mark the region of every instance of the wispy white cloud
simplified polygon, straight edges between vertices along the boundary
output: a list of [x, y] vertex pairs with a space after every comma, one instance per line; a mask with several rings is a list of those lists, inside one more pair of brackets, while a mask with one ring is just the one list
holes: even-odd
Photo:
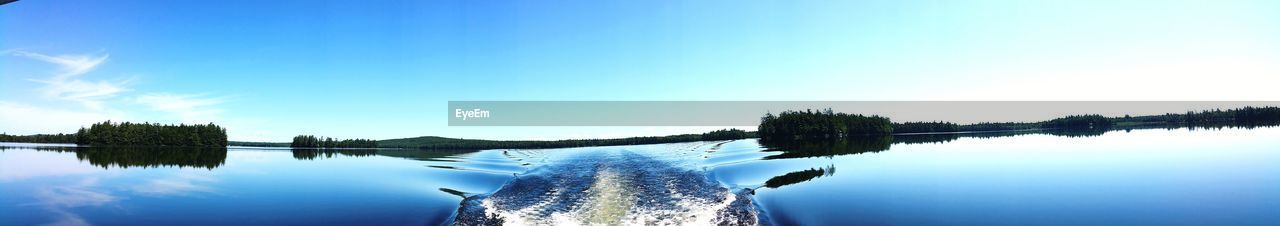
[[89, 81], [75, 79], [63, 81], [37, 81], [46, 84], [43, 94], [47, 97], [78, 102], [88, 108], [95, 110], [101, 110], [106, 107], [103, 103], [104, 99], [115, 96], [116, 94], [131, 90], [125, 87], [128, 81], [113, 82], [101, 81]]
[[92, 71], [104, 63], [109, 58], [109, 54], [77, 54], [52, 56], [44, 54], [11, 49], [8, 53], [17, 56], [29, 58], [54, 64], [58, 66], [57, 70], [52, 76], [42, 79], [31, 79], [31, 80], [45, 85], [39, 89], [45, 97], [78, 102], [91, 109], [100, 110], [104, 108], [102, 100], [130, 90], [127, 86], [133, 79], [112, 81], [100, 80], [85, 80], [83, 75]]
[[88, 223], [84, 218], [67, 210], [63, 209], [51, 209], [49, 210], [58, 216], [57, 220], [43, 225], [50, 226], [88, 226], [93, 224]]
[[85, 74], [105, 62], [110, 55], [104, 54], [99, 55], [91, 54], [65, 55], [52, 56], [43, 54], [17, 50], [10, 50], [9, 52], [15, 55], [43, 61], [59, 65], [61, 70], [51, 80], [61, 80]]
[[4, 132], [15, 134], [58, 133], [66, 133], [73, 132], [82, 126], [108, 120], [128, 120], [127, 116], [121, 112], [108, 110], [91, 111], [66, 110], [49, 108], [14, 102], [0, 100], [0, 128], [4, 128]]
[[[43, 97], [56, 101], [33, 102], [11, 99], [0, 99], [0, 128], [5, 128], [3, 132], [21, 134], [72, 132], [82, 126], [107, 120], [119, 121], [138, 120], [162, 123], [232, 123], [237, 121], [222, 119], [223, 109], [219, 107], [228, 97], [173, 92], [153, 91], [138, 95], [127, 95], [133, 90], [130, 86], [138, 77], [113, 77], [99, 78], [96, 71], [109, 60], [109, 54], [99, 53], [54, 55], [18, 49], [0, 50], [0, 55], [48, 63], [54, 66], [50, 73], [26, 79], [43, 85], [31, 89], [33, 97]], [[253, 127], [253, 123], [240, 122], [241, 127]], [[62, 104], [78, 105], [83, 107], [66, 106]]]
[[188, 95], [168, 93], [149, 93], [134, 98], [135, 102], [149, 107], [154, 110], [170, 113], [176, 115], [183, 123], [205, 123], [215, 121], [223, 111], [215, 106], [225, 101], [225, 97], [210, 97], [205, 94], [200, 94]]

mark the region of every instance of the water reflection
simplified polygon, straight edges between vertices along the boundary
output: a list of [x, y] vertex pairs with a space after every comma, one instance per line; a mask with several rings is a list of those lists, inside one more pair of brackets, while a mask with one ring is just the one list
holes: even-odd
[[[380, 225], [491, 224], [500, 219], [508, 223], [638, 223], [776, 224], [787, 225], [898, 224], [914, 225], [959, 224], [1055, 224], [1147, 224], [1176, 223], [1151, 214], [1110, 214], [1146, 211], [1170, 213], [1198, 222], [1253, 225], [1277, 222], [1272, 212], [1280, 199], [1275, 178], [1276, 142], [1280, 129], [1246, 131], [1198, 127], [1195, 131], [1025, 131], [990, 133], [925, 134], [860, 138], [831, 142], [760, 143], [750, 140], [562, 149], [457, 151], [392, 150], [234, 149], [38, 147], [1, 148], [0, 182], [0, 225], [81, 224], [179, 225], [194, 222], [223, 225], [252, 224], [321, 225], [375, 224]], [[1222, 211], [1195, 212], [1203, 204]], [[1032, 216], [1028, 218], [1009, 218], [1005, 215]]]
[[[774, 153], [759, 159], [766, 161], [775, 160], [798, 159], [819, 157], [826, 158], [833, 158], [839, 156], [883, 152], [889, 150], [896, 144], [943, 144], [963, 138], [978, 139], [993, 139], [1040, 134], [1064, 137], [1094, 137], [1101, 136], [1112, 130], [1096, 130], [1092, 129], [1076, 130], [1056, 129], [1058, 130], [1038, 130], [954, 133], [916, 134], [904, 135], [851, 137], [846, 139], [831, 141], [792, 141], [788, 142], [770, 141], [758, 141], [760, 146], [766, 148], [761, 152]], [[834, 175], [836, 167], [833, 163], [825, 166], [816, 166], [771, 177], [765, 181], [762, 187], [775, 189], [785, 186], [806, 182], [819, 178]]]
[[[754, 198], [770, 212], [766, 214], [781, 225], [842, 225], [846, 224], [905, 225], [972, 224], [980, 225], [1023, 224], [1076, 225], [1117, 224], [1157, 225], [1196, 222], [1211, 224], [1266, 225], [1280, 219], [1271, 213], [1280, 197], [1274, 175], [1277, 144], [1273, 138], [1280, 130], [1233, 125], [1211, 126], [1199, 125], [1192, 127], [1125, 128], [1114, 130], [1039, 130], [981, 133], [925, 134], [851, 139], [842, 142], [760, 143], [770, 155], [761, 157], [759, 161], [720, 166], [723, 180], [748, 187], [759, 187]], [[841, 175], [834, 174], [835, 168], [842, 168]], [[1231, 191], [1231, 196], [1219, 195], [1224, 191]]]
[[460, 191], [449, 188], [439, 188], [440, 191], [456, 196], [461, 199], [465, 199], [470, 194]]
[[781, 153], [763, 158], [766, 160], [777, 159], [820, 157], [831, 157], [843, 155], [880, 152], [889, 149], [894, 144], [938, 144], [945, 143], [962, 138], [972, 138], [983, 139], [1009, 137], [1038, 134], [1044, 134], [1065, 137], [1093, 137], [1102, 135], [1113, 130], [1102, 129], [1098, 130], [1092, 129], [1075, 130], [1059, 129], [1049, 130], [1001, 131], [985, 132], [945, 133], [852, 137], [840, 140], [828, 141], [760, 141], [760, 145], [769, 148], [765, 151], [777, 152]]
[[908, 144], [935, 144], [946, 143], [960, 138], [962, 136], [960, 134], [950, 133], [944, 133], [940, 134], [923, 134], [903, 135], [893, 136], [893, 143]]
[[212, 169], [225, 165], [227, 149], [223, 148], [168, 147], [73, 147], [51, 146], [29, 147], [16, 147], [0, 146], [0, 149], [33, 149], [39, 151], [62, 152], [71, 152], [75, 154], [77, 159], [105, 169], [113, 167], [125, 168], [136, 167], [144, 168], [165, 167], [177, 167], [182, 168], [186, 167]]
[[469, 153], [477, 152], [477, 150], [431, 150], [427, 151], [423, 150], [395, 149], [380, 149], [375, 152], [379, 155], [393, 157], [424, 161], [448, 161], [455, 162], [458, 161], [449, 157], [451, 157]]
[[496, 156], [492, 154], [477, 155], [473, 152], [440, 152], [416, 150], [293, 150], [282, 148], [222, 148], [56, 147], [47, 145], [0, 143], [0, 207], [0, 225], [179, 225], [190, 224], [229, 225], [255, 224], [276, 225], [434, 225], [447, 220], [466, 195], [491, 192], [513, 176], [511, 172], [445, 169], [426, 167], [435, 164], [453, 164], [458, 168], [491, 169], [496, 160], [475, 158]]
[[1102, 129], [1082, 129], [1080, 130], [1049, 130], [1045, 131], [1045, 135], [1046, 134], [1057, 136], [1070, 137], [1094, 137], [1103, 135], [1108, 132], [1112, 131], [1114, 130]]
[[47, 189], [36, 191], [34, 198], [39, 201], [34, 205], [48, 212], [53, 215], [53, 221], [47, 225], [90, 225], [82, 216], [74, 211], [73, 208], [99, 207], [118, 202], [122, 198], [95, 188], [99, 186], [100, 180], [96, 178], [85, 178], [67, 185], [54, 186]]
[[788, 185], [795, 184], [811, 180], [820, 177], [833, 175], [835, 172], [835, 165], [830, 165], [823, 168], [813, 168], [805, 170], [793, 172], [778, 176], [773, 177], [766, 181], [764, 186], [770, 188], [777, 188]]
[[309, 148], [305, 149], [291, 149], [294, 158], [301, 160], [314, 160], [318, 158], [334, 158], [336, 154], [340, 156], [359, 157], [366, 157], [378, 154], [377, 149], [318, 149]]
[[777, 154], [764, 157], [764, 160], [817, 157], [830, 157], [842, 155], [858, 154], [872, 152], [878, 152], [888, 150], [894, 140], [894, 136], [877, 136], [873, 137], [857, 137], [834, 141], [785, 142], [762, 142], [761, 145], [770, 148], [764, 151], [771, 152], [780, 152]]

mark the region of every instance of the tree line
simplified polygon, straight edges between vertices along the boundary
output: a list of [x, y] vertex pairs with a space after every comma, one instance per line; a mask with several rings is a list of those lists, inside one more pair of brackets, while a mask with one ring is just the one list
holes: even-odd
[[1041, 129], [1041, 124], [1034, 122], [979, 122], [981, 123], [966, 124], [958, 126], [958, 132], [994, 131], [1023, 130]]
[[87, 128], [81, 128], [76, 134], [75, 144], [101, 146], [179, 146], [202, 147], [225, 147], [227, 143], [227, 138], [225, 129], [212, 123], [204, 125], [194, 125], [180, 124], [176, 125], [126, 122], [120, 123], [114, 123], [110, 121], [96, 123]]
[[1219, 109], [1184, 113], [1133, 117], [1128, 115], [1121, 117], [1108, 117], [1096, 114], [1073, 115], [1037, 122], [987, 122], [962, 125], [954, 123], [938, 121], [930, 122], [911, 122], [893, 123], [887, 118], [873, 115], [869, 116], [854, 114], [836, 113], [829, 109], [821, 110], [785, 111], [777, 115], [767, 114], [762, 118], [758, 128], [759, 137], [764, 141], [775, 140], [818, 140], [841, 139], [857, 136], [872, 136], [914, 133], [936, 133], [990, 131], [1047, 130], [1064, 135], [1091, 135], [1117, 127], [1150, 126], [1154, 125], [1173, 126], [1240, 126], [1244, 127], [1280, 125], [1280, 107], [1245, 107], [1236, 109], [1224, 110]]
[[1170, 113], [1162, 115], [1140, 116], [1135, 117], [1127, 116], [1116, 119], [1118, 124], [1125, 125], [1147, 125], [1158, 124], [1188, 126], [1212, 126], [1221, 125], [1251, 127], [1254, 126], [1269, 126], [1280, 125], [1280, 107], [1250, 107], [1225, 110], [1217, 109], [1197, 112], [1191, 111], [1181, 114]]
[[[840, 113], [826, 110], [785, 111], [777, 115], [765, 114], [755, 132], [732, 129], [712, 131], [707, 133], [606, 139], [580, 139], [549, 141], [503, 141], [421, 137], [378, 141], [366, 139], [337, 140], [306, 135], [297, 136], [292, 143], [238, 142], [234, 144], [248, 146], [281, 146], [323, 148], [367, 148], [378, 147], [446, 149], [551, 148], [647, 144], [738, 139], [759, 137], [763, 140], [810, 140], [837, 139], [858, 136], [875, 136], [908, 133], [936, 133], [981, 131], [1052, 130], [1056, 133], [1075, 135], [1094, 135], [1098, 132], [1073, 132], [1081, 130], [1093, 131], [1120, 128], [1132, 128], [1153, 126], [1176, 127], [1247, 127], [1280, 125], [1280, 107], [1247, 107], [1224, 110], [1218, 109], [1178, 114], [1172, 113], [1160, 115], [1109, 117], [1098, 115], [1075, 115], [1037, 122], [988, 122], [963, 125], [949, 122], [911, 122], [893, 123], [887, 117]], [[228, 144], [225, 129], [214, 124], [196, 125], [179, 124], [175, 125], [107, 121], [84, 128], [73, 134], [0, 135], [0, 142], [63, 143], [109, 146], [205, 146], [222, 147]]]
[[1034, 122], [985, 122], [969, 124], [959, 124], [948, 122], [914, 122], [894, 123], [893, 125], [895, 134], [917, 133], [973, 132], [994, 131], [1030, 130], [1051, 129], [1104, 129], [1109, 128], [1116, 123], [1116, 120], [1098, 115], [1072, 115], [1044, 121]]
[[768, 140], [808, 140], [841, 139], [853, 136], [864, 136], [887, 135], [894, 133], [893, 125], [888, 118], [874, 115], [866, 116], [857, 114], [837, 113], [828, 108], [824, 110], [784, 111], [776, 115], [768, 113], [762, 118], [757, 131], [761, 139]]
[[1082, 130], [1103, 130], [1111, 128], [1115, 122], [1110, 118], [1100, 115], [1093, 114], [1089, 115], [1073, 115], [1054, 119], [1042, 122], [1041, 123], [1040, 127], [1046, 129], [1066, 129], [1073, 130], [1077, 129]]
[[911, 122], [895, 123], [892, 125], [894, 133], [926, 133], [949, 132], [956, 132], [960, 131], [960, 125], [948, 122], [935, 121], [937, 122]]
[[12, 135], [0, 133], [0, 142], [9, 142], [32, 143], [76, 143], [77, 139], [75, 134], [45, 134], [23, 135]]
[[294, 137], [292, 142], [290, 143], [290, 147], [307, 148], [377, 148], [378, 146], [377, 141], [369, 139], [353, 139], [337, 140], [327, 137], [318, 137], [311, 135], [299, 135]]
[[755, 133], [737, 129], [722, 129], [708, 132], [701, 134], [700, 139], [702, 141], [729, 140], [733, 140], [751, 138], [755, 137]]

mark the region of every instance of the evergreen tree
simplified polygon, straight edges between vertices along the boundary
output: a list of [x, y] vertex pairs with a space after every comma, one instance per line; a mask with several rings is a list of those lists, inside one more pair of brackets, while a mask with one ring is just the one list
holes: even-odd
[[96, 123], [87, 128], [81, 128], [75, 135], [75, 143], [85, 145], [116, 146], [182, 146], [205, 147], [225, 147], [227, 143], [226, 130], [212, 123], [204, 125], [188, 125], [184, 124], [172, 125], [145, 123], [133, 123], [129, 122], [117, 123], [107, 121], [100, 123]]

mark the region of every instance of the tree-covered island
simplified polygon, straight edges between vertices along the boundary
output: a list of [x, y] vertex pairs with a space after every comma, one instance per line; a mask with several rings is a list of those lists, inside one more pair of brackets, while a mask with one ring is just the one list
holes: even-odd
[[132, 123], [128, 122], [116, 123], [108, 121], [94, 124], [87, 128], [81, 128], [75, 135], [75, 143], [81, 145], [104, 146], [173, 146], [196, 147], [225, 147], [228, 142], [225, 128], [212, 124], [198, 125], [176, 124], [178, 125], [145, 123]]

